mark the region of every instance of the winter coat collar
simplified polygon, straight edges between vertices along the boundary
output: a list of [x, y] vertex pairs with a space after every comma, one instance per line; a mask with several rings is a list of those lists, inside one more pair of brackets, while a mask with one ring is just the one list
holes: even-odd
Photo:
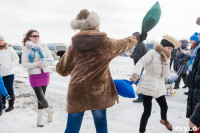
[[164, 48], [161, 44], [156, 44], [154, 47], [154, 48], [159, 54], [161, 51], [165, 53], [168, 59], [170, 59], [171, 55], [171, 53]]
[[25, 46], [29, 48], [30, 49], [31, 48], [38, 47], [42, 48], [41, 47], [45, 48], [46, 45], [41, 43], [40, 40], [38, 43], [34, 43], [31, 41], [27, 41], [26, 43], [25, 41]]
[[103, 32], [100, 32], [96, 30], [83, 30], [76, 34], [72, 37], [72, 45], [76, 48], [83, 51], [87, 51], [92, 50], [98, 47], [98, 46], [102, 44], [102, 43], [106, 38], [107, 34]]
[[7, 46], [7, 43], [4, 43], [4, 44], [0, 46], [0, 50], [7, 48], [8, 44]]

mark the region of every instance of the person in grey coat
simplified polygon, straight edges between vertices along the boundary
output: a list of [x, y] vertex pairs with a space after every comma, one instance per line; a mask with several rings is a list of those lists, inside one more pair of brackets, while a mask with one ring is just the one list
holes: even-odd
[[181, 49], [187, 51], [188, 51], [187, 45], [188, 47], [188, 41], [186, 40], [182, 40], [180, 41], [181, 47], [182, 48], [178, 48], [178, 53], [177, 51], [176, 57], [174, 61], [174, 72], [175, 70], [176, 74], [183, 65], [185, 66], [181, 69], [182, 71], [178, 74], [180, 74], [176, 82], [175, 81], [175, 85], [174, 89], [179, 89], [179, 86], [181, 79], [182, 78], [185, 85], [181, 88], [186, 88], [187, 86], [186, 82], [187, 72], [187, 58], [188, 58], [185, 54], [181, 52]]
[[[144, 43], [142, 41], [140, 44], [136, 45], [136, 46], [131, 56], [129, 57], [133, 58], [134, 64], [135, 66], [136, 64], [139, 60], [140, 58], [144, 56], [147, 52], [147, 49]], [[134, 32], [133, 35], [140, 35], [140, 33], [138, 32]]]
[[[133, 58], [134, 64], [135, 66], [136, 64], [139, 60], [141, 58], [146, 54], [148, 50], [147, 49], [147, 48], [143, 42], [139, 43], [141, 44], [136, 45], [135, 49], [134, 50], [134, 51], [130, 57]], [[143, 98], [142, 94], [138, 94], [138, 99], [132, 101], [135, 102], [143, 102]], [[137, 35], [137, 36], [141, 34], [139, 32], [135, 32], [131, 35]], [[145, 69], [143, 69], [140, 75], [141, 77], [143, 73], [143, 71]], [[134, 83], [137, 85], [139, 82]]]

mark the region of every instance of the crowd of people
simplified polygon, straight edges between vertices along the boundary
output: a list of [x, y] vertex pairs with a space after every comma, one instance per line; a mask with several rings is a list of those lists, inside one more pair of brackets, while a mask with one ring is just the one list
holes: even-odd
[[[65, 133], [79, 133], [85, 110], [91, 110], [94, 120], [97, 133], [107, 133], [107, 108], [112, 107], [116, 101], [119, 102], [118, 95], [110, 72], [109, 65], [114, 58], [135, 47], [134, 53], [130, 56], [134, 59], [134, 72], [130, 79], [132, 81], [137, 82], [138, 98], [135, 102], [143, 102], [144, 110], [140, 122], [139, 133], [144, 133], [152, 110], [152, 99], [155, 98], [161, 109], [161, 116], [160, 123], [164, 125], [169, 131], [173, 131], [173, 125], [167, 120], [167, 113], [168, 107], [165, 96], [166, 92], [164, 79], [169, 76], [172, 63], [175, 72], [180, 73], [175, 85], [174, 89], [180, 89], [179, 85], [182, 77], [184, 84], [184, 88], [188, 87], [189, 91], [185, 94], [188, 94], [186, 117], [190, 119], [189, 124], [191, 128], [200, 128], [200, 54], [200, 48], [199, 34], [196, 33], [190, 37], [191, 48], [188, 50], [188, 40], [181, 40], [178, 42], [173, 36], [164, 35], [160, 43], [155, 45], [154, 49], [148, 51], [143, 42], [147, 37], [147, 33], [140, 34], [139, 31], [130, 36], [121, 40], [109, 38], [105, 32], [99, 32], [100, 20], [98, 16], [95, 12], [90, 12], [86, 9], [82, 9], [71, 23], [72, 29], [81, 31], [72, 36], [72, 43], [66, 52], [64, 51], [58, 53], [61, 57], [56, 66], [56, 71], [62, 76], [71, 76], [68, 88], [67, 101], [67, 111], [68, 115]], [[49, 67], [54, 60], [47, 46], [40, 41], [40, 36], [38, 30], [29, 30], [25, 35], [23, 40], [22, 63], [23, 67], [28, 69], [29, 81], [38, 100], [38, 110], [37, 127], [43, 127], [43, 111], [47, 111], [49, 123], [53, 120], [53, 111], [49, 106], [48, 102], [45, 95], [50, 79]], [[6, 113], [14, 109], [14, 102], [15, 98], [13, 86], [14, 78], [14, 66], [18, 64], [19, 59], [15, 51], [5, 42], [4, 37], [0, 34], [0, 56], [5, 58], [0, 58], [0, 116], [5, 108]], [[6, 99], [10, 101], [6, 110]], [[174, 53], [173, 57], [170, 56]]]

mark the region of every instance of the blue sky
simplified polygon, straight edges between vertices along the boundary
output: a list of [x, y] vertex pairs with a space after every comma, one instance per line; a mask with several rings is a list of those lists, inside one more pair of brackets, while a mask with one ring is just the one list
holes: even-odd
[[[35, 29], [39, 31], [41, 38], [42, 43], [58, 42], [62, 42], [70, 45], [71, 40], [71, 36], [72, 36], [79, 31], [73, 31], [70, 26], [70, 22], [74, 19], [79, 11], [84, 8], [95, 12], [99, 15], [101, 23], [100, 26], [100, 30], [108, 33], [108, 36], [113, 38], [120, 39], [126, 37], [130, 35], [136, 31], [141, 31], [141, 26], [143, 17], [150, 8], [157, 0], [125, 0], [121, 1], [113, 0], [102, 0], [100, 1], [94, 0], [29, 0], [0, 0], [1, 4], [0, 11], [0, 34], [4, 35], [6, 42], [13, 44], [16, 43], [20, 44], [22, 40], [24, 34], [30, 29]], [[148, 40], [155, 40], [160, 41], [163, 35], [167, 34], [173, 36], [179, 40], [183, 38], [189, 38], [195, 31], [200, 32], [200, 26], [196, 25], [196, 20], [200, 15], [200, 0], [159, 0], [160, 5], [162, 10], [161, 18], [158, 24], [153, 30], [149, 32]]]

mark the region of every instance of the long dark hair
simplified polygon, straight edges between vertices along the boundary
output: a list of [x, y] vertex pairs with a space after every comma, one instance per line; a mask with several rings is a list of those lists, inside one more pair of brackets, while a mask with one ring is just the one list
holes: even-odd
[[40, 33], [36, 30], [30, 29], [24, 36], [24, 38], [22, 42], [25, 47], [25, 42], [29, 40], [29, 36], [30, 38], [33, 32], [37, 32], [38, 34]]

